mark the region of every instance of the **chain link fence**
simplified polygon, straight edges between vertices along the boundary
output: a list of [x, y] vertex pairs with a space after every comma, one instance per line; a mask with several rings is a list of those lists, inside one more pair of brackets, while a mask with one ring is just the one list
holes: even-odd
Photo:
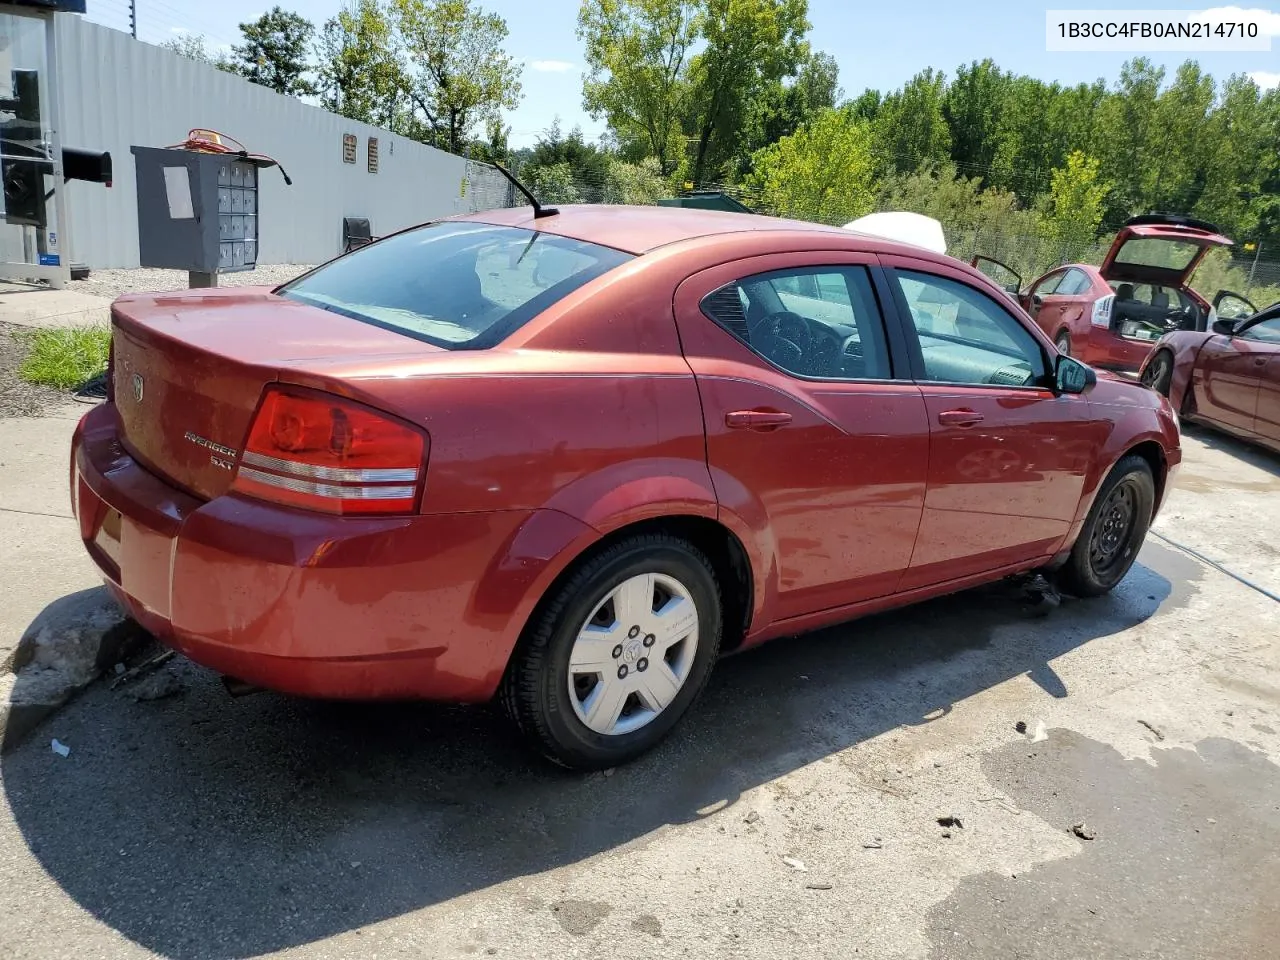
[[[1071, 244], [1038, 234], [1019, 234], [1002, 231], [994, 225], [942, 222], [950, 255], [968, 263], [977, 254], [1002, 262], [1020, 274], [1024, 286], [1050, 270], [1066, 263], [1100, 264], [1109, 249], [1110, 241], [1088, 244]], [[1280, 300], [1280, 261], [1262, 258], [1263, 251], [1232, 256], [1213, 251], [1205, 259], [1192, 278], [1191, 285], [1210, 300], [1220, 290], [1226, 289], [1246, 296], [1260, 308]], [[537, 171], [521, 170], [516, 173], [537, 192], [543, 203], [581, 203], [608, 204], [620, 202], [617, 184], [569, 176], [566, 168], [563, 179], [539, 177]], [[495, 168], [487, 164], [469, 160], [464, 205], [471, 212], [523, 204], [525, 200]], [[758, 197], [740, 185], [716, 184], [702, 188], [724, 194], [760, 213], [771, 214]], [[675, 194], [658, 184], [630, 192], [626, 199], [632, 203], [652, 203]]]

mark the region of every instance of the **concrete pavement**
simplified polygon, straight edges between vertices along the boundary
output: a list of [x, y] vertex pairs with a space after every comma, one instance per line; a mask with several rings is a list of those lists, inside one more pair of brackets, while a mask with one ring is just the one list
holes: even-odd
[[31, 327], [59, 327], [105, 325], [110, 324], [110, 298], [65, 289], [59, 290], [0, 281], [0, 321]]
[[[165, 667], [173, 697], [142, 702], [98, 683], [0, 763], [0, 924], [8, 957], [34, 957], [591, 957], [1160, 958], [1270, 960], [1280, 933], [1280, 815], [1280, 604], [1155, 538], [1115, 594], [1033, 618], [1005, 588], [988, 588], [790, 640], [720, 663], [706, 696], [668, 744], [629, 768], [581, 778], [536, 763], [489, 709], [315, 704], [267, 694], [231, 701], [210, 673], [180, 660]], [[1258, 554], [1278, 529], [1280, 460], [1198, 431], [1186, 439], [1186, 487], [1175, 490], [1159, 531], [1258, 582], [1275, 573]], [[48, 749], [53, 736], [72, 748], [66, 759]]]

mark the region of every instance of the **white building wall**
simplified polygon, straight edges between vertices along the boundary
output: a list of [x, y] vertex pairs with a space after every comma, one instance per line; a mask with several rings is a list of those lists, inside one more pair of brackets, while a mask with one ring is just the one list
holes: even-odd
[[[342, 217], [368, 217], [377, 236], [444, 215], [506, 205], [506, 183], [493, 168], [428, 147], [375, 127], [352, 121], [76, 16], [57, 15], [63, 145], [112, 153], [114, 186], [72, 181], [61, 192], [68, 205], [68, 236], [61, 246], [64, 257], [98, 268], [138, 266], [136, 187], [131, 145], [161, 147], [182, 142], [192, 128], [212, 129], [240, 140], [252, 152], [268, 154], [281, 162], [294, 182], [288, 187], [276, 168], [260, 171], [260, 263], [318, 263], [341, 253]], [[342, 162], [343, 134], [357, 135], [356, 164]], [[378, 138], [378, 173], [368, 172], [367, 149], [369, 136]]]

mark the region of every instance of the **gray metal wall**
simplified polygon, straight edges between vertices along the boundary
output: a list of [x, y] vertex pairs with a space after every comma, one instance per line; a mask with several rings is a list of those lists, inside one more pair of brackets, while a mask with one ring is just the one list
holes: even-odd
[[[319, 263], [340, 253], [343, 216], [369, 217], [375, 234], [385, 234], [438, 216], [507, 205], [506, 181], [492, 168], [417, 143], [378, 128], [354, 122], [73, 15], [56, 16], [64, 146], [111, 151], [115, 181], [111, 188], [75, 181], [63, 188], [70, 216], [63, 256], [98, 268], [138, 266], [137, 215], [132, 145], [165, 146], [183, 141], [192, 127], [210, 128], [240, 140], [250, 150], [278, 158], [294, 181], [288, 188], [276, 169], [261, 172], [259, 263]], [[358, 136], [356, 164], [342, 162], [343, 134]], [[367, 172], [367, 140], [378, 137], [378, 173]]]

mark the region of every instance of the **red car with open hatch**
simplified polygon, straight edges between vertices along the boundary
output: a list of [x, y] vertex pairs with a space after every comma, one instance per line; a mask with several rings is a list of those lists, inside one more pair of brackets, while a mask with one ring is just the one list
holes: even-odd
[[1232, 244], [1213, 224], [1178, 215], [1150, 214], [1131, 218], [1121, 227], [1100, 266], [1078, 263], [1057, 266], [1021, 291], [1021, 278], [1011, 267], [989, 257], [976, 256], [972, 264], [1003, 286], [1036, 321], [1062, 353], [1074, 356], [1093, 366], [1128, 373], [1138, 372], [1157, 340], [1171, 330], [1205, 331], [1219, 315], [1238, 316], [1252, 312], [1252, 305], [1238, 294], [1221, 290], [1210, 304], [1188, 282], [1209, 249]]
[[562, 764], [586, 769], [624, 762], [656, 744], [691, 706], [721, 653], [1027, 571], [1048, 570], [1078, 596], [1106, 593], [1127, 573], [1180, 459], [1178, 423], [1165, 397], [1062, 357], [1036, 325], [981, 273], [944, 255], [851, 231], [748, 215], [671, 208], [585, 207], [508, 209], [427, 224], [375, 242], [280, 287], [124, 296], [114, 304], [109, 401], [86, 414], [73, 439], [71, 486], [80, 535], [114, 593], [146, 628], [194, 660], [241, 682], [309, 697], [500, 700], [540, 751]]

